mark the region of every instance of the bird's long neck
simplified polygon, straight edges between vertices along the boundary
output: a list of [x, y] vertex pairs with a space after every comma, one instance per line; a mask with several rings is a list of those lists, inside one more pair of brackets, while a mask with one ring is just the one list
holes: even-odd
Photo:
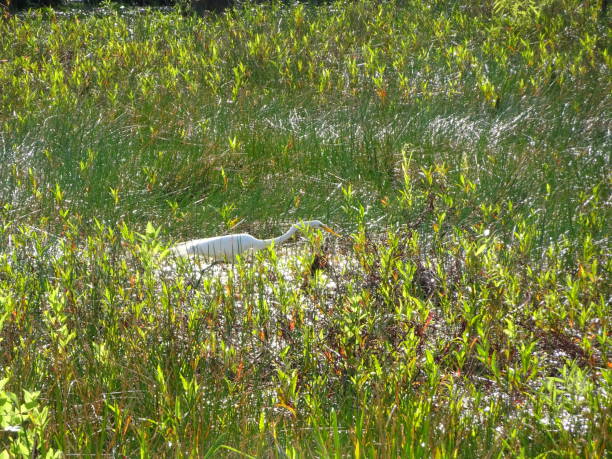
[[273, 245], [271, 244], [278, 245], [284, 242], [290, 238], [297, 230], [296, 226], [292, 226], [287, 232], [280, 236], [276, 238], [266, 239], [261, 242], [264, 242], [266, 246], [267, 246]]

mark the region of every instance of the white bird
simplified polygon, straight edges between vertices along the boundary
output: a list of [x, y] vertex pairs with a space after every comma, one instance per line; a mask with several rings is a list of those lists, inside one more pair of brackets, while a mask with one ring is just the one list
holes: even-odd
[[230, 261], [238, 255], [250, 250], [257, 251], [268, 247], [273, 244], [278, 245], [289, 239], [296, 231], [305, 229], [307, 227], [316, 228], [320, 228], [333, 234], [339, 236], [336, 232], [319, 220], [312, 220], [294, 224], [287, 232], [276, 238], [260, 240], [247, 233], [235, 234], [192, 240], [175, 245], [171, 250], [174, 255], [179, 256], [199, 255], [215, 261]]

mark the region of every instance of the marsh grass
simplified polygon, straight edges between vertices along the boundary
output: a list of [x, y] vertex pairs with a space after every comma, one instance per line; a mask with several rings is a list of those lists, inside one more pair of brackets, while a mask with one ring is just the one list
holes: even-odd
[[[92, 14], [62, 14], [47, 10], [0, 21], [0, 283], [2, 355], [1, 441], [13, 454], [52, 451], [121, 455], [383, 456], [605, 456], [609, 451], [610, 362], [609, 323], [610, 124], [606, 109], [610, 104], [608, 30], [596, 4], [569, 1], [531, 2], [531, 9], [500, 0], [481, 7], [453, 2], [336, 2], [320, 6], [272, 4], [242, 7], [203, 19], [150, 10], [130, 15], [113, 8]], [[170, 259], [165, 248], [175, 240], [243, 230], [265, 238], [301, 218], [321, 218], [345, 235], [333, 242], [311, 233], [300, 243], [259, 254], [254, 258], [214, 269]]]

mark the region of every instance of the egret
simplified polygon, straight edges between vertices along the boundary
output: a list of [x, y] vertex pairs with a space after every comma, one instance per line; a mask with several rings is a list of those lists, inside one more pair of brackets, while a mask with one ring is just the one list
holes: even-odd
[[337, 236], [339, 236], [333, 229], [318, 220], [312, 220], [294, 224], [287, 232], [277, 238], [265, 239], [258, 239], [249, 234], [244, 233], [238, 234], [233, 234], [193, 240], [181, 243], [174, 246], [171, 251], [174, 255], [179, 256], [199, 255], [214, 261], [231, 261], [235, 256], [250, 250], [254, 251], [263, 249], [273, 245], [278, 245], [286, 241], [298, 230], [303, 230], [308, 227], [315, 228], [320, 228]]

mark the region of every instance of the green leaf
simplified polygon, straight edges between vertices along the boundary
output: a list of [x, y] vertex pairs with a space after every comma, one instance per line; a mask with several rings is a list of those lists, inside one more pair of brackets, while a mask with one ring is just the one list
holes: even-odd
[[488, 245], [484, 244], [480, 246], [475, 253], [475, 256], [478, 256], [484, 252]]

